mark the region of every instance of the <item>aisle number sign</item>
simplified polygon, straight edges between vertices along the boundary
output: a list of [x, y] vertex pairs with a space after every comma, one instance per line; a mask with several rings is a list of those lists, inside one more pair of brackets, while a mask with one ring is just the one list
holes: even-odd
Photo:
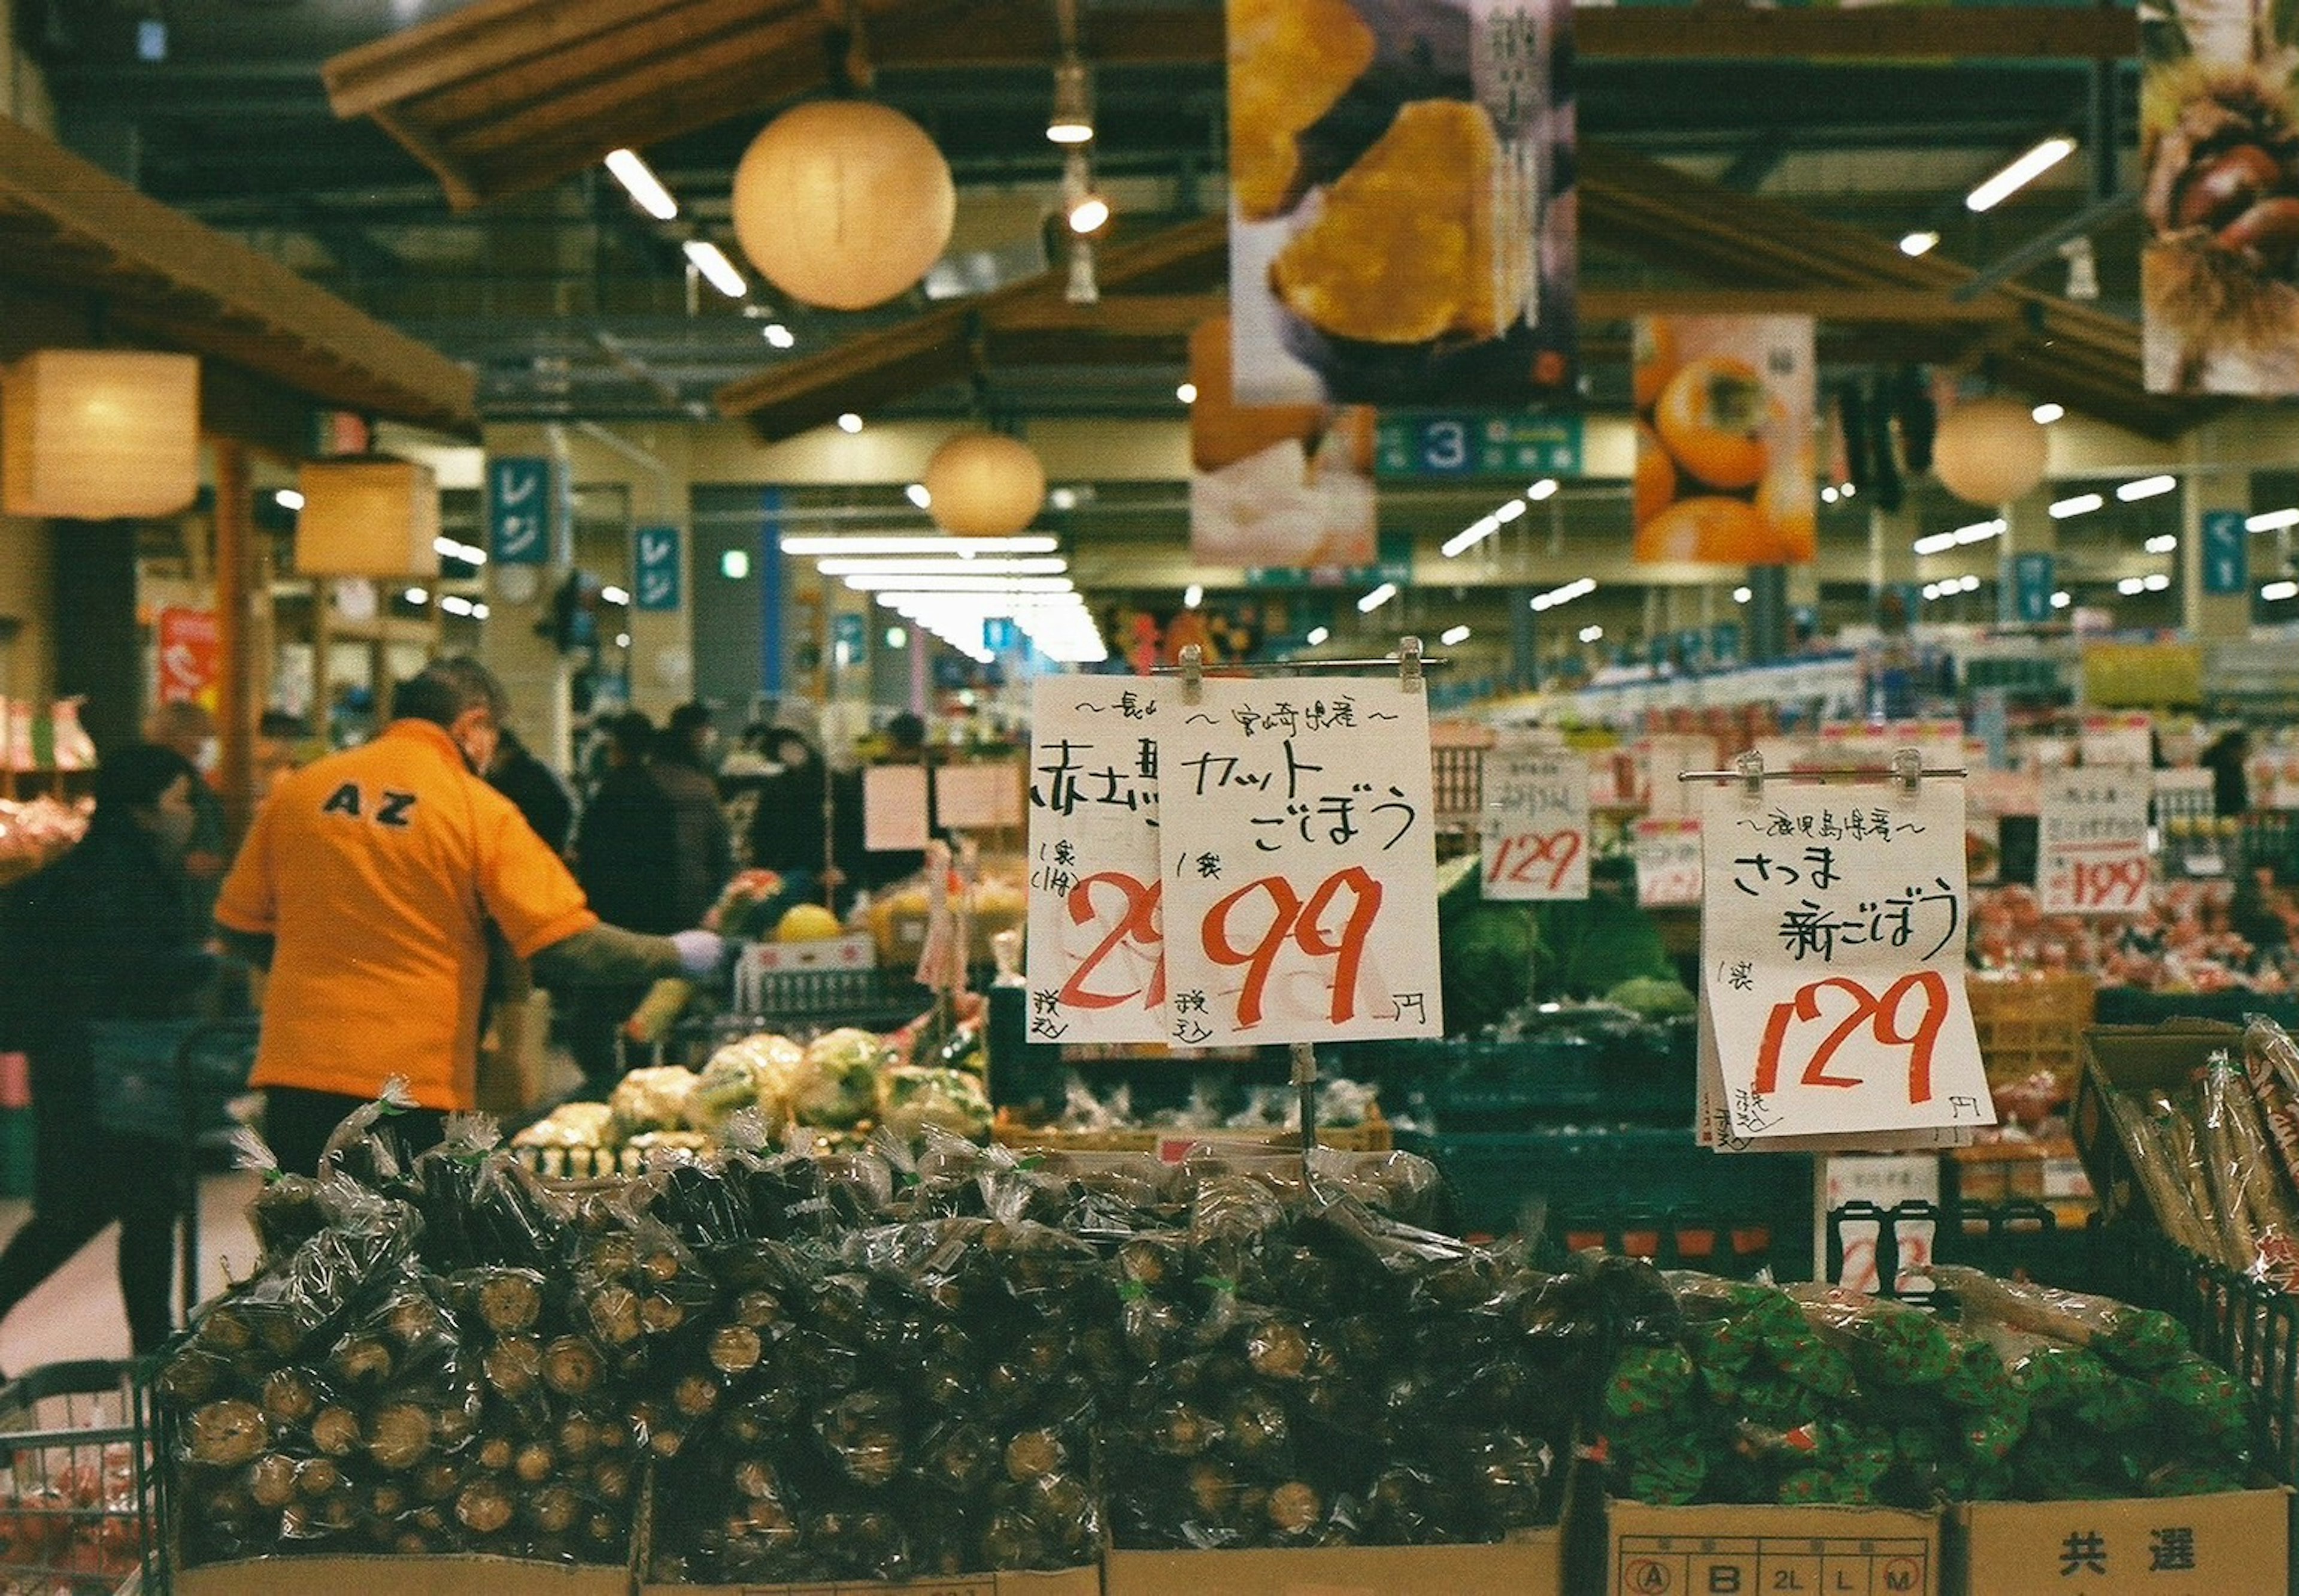
[[1703, 792], [1702, 1048], [1729, 1135], [1760, 1146], [1780, 1138], [1825, 1138], [1838, 1145], [1913, 1133], [1920, 1138], [1993, 1123], [1995, 1118], [1963, 983], [1966, 907], [1963, 796], [1960, 782], [1927, 778], [1914, 792], [1896, 783], [1822, 786], [1772, 781], [1753, 794], [1738, 782], [1710, 785]]
[[1036, 682], [1033, 702], [1033, 741], [1028, 786], [1028, 916], [1026, 955], [1030, 1037], [1046, 1043], [1163, 1043], [1167, 1039], [1165, 956], [1160, 904], [1158, 734], [1173, 712], [1179, 688], [1166, 681], [1088, 676], [1051, 676]]
[[2145, 903], [2151, 878], [2147, 843], [2147, 804], [2152, 785], [2151, 772], [2142, 769], [2089, 769], [2053, 773], [2044, 783], [2038, 829], [2038, 887], [2041, 910], [2047, 914], [2120, 914], [2133, 911]]
[[1579, 475], [1582, 468], [1583, 421], [1578, 413], [1383, 411], [1376, 421], [1375, 474], [1382, 479], [1494, 478]]
[[1197, 702], [1173, 705], [1157, 733], [1160, 852], [1165, 893], [1169, 1042], [1188, 1046], [1441, 1036], [1432, 781], [1426, 695], [1393, 679], [1205, 681]]
[[1589, 897], [1589, 770], [1586, 758], [1578, 752], [1561, 750], [1492, 751], [1483, 760], [1481, 869], [1483, 897], [1499, 901], [1580, 900]]
[[1633, 840], [1639, 903], [1646, 907], [1680, 907], [1696, 905], [1701, 902], [1702, 877], [1702, 829], [1700, 820], [1685, 819], [1644, 819], [1635, 822]]

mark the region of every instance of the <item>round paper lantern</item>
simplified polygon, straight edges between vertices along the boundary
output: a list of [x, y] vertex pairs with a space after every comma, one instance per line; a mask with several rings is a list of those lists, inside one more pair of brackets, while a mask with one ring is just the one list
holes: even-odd
[[988, 433], [960, 433], [942, 443], [927, 463], [922, 480], [930, 496], [930, 511], [936, 524], [953, 535], [963, 536], [1003, 536], [1029, 528], [1046, 498], [1046, 480], [1042, 465], [1029, 446], [1011, 437]]
[[1941, 484], [1958, 497], [1978, 505], [1999, 506], [2027, 495], [2043, 480], [2047, 464], [2047, 434], [2025, 403], [1991, 396], [1959, 405], [1940, 420], [1933, 447], [1933, 471]]
[[955, 189], [949, 165], [926, 133], [909, 118], [882, 105], [860, 101], [822, 101], [801, 105], [779, 116], [757, 136], [737, 166], [732, 190], [733, 220], [740, 245], [757, 268], [783, 292], [809, 304], [837, 310], [859, 310], [880, 304], [913, 287], [948, 247], [955, 216]]

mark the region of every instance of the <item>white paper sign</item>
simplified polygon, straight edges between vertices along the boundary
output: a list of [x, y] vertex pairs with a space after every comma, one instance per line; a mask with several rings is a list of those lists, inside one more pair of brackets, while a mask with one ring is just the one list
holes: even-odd
[[2041, 909], [2047, 914], [2118, 914], [2130, 912], [2145, 904], [2151, 880], [2147, 848], [2147, 803], [2153, 784], [2148, 770], [2143, 769], [2097, 769], [2055, 773], [2044, 781], [2038, 831], [2038, 892]]
[[867, 766], [863, 772], [864, 845], [867, 852], [897, 852], [923, 850], [929, 839], [928, 812], [928, 772], [923, 765]]
[[2086, 769], [2122, 767], [2145, 769], [2153, 765], [2152, 718], [2143, 711], [2125, 714], [2085, 716], [2080, 724], [2079, 740], [2080, 762]]
[[1425, 698], [1394, 681], [1208, 680], [1197, 704], [1177, 704], [1158, 718], [1159, 803], [1171, 1042], [1191, 1046], [1443, 1035], [1438, 957], [1432, 784]]
[[1690, 787], [1678, 780], [1681, 772], [1714, 769], [1717, 759], [1716, 742], [1713, 737], [1686, 734], [1665, 734], [1642, 738], [1636, 748], [1646, 806], [1655, 818], [1689, 818], [1697, 816], [1697, 802]]
[[1041, 677], [1034, 686], [1029, 784], [1027, 978], [1030, 1038], [1049, 1043], [1139, 1043], [1167, 1040], [1160, 896], [1157, 733], [1173, 712], [1178, 692], [1165, 681], [1085, 676]]
[[1912, 794], [1892, 782], [1832, 786], [1772, 782], [1755, 796], [1733, 782], [1705, 791], [1701, 1001], [1731, 1135], [1753, 1140], [1949, 1130], [1993, 1123], [1995, 1117], [1964, 987], [1966, 896], [1962, 784], [1932, 777]]
[[1701, 823], [1697, 819], [1646, 819], [1636, 821], [1632, 838], [1639, 905], [1647, 907], [1678, 907], [1696, 905], [1701, 902], [1702, 869]]
[[934, 770], [934, 803], [936, 823], [945, 830], [959, 831], [1012, 828], [1022, 825], [1024, 816], [1019, 774], [1012, 765], [1001, 762], [943, 766]]
[[1494, 750], [1483, 761], [1481, 872], [1483, 897], [1500, 901], [1581, 900], [1589, 897], [1589, 767], [1582, 754], [1566, 750]]

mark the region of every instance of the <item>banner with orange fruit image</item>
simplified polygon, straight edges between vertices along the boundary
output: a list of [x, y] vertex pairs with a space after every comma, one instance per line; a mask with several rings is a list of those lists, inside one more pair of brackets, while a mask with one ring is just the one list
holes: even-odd
[[1633, 495], [1634, 560], [1640, 563], [1682, 562], [1760, 565], [1810, 562], [1816, 553], [1814, 418], [1816, 379], [1813, 320], [1809, 317], [1647, 316], [1634, 325], [1634, 390], [1638, 418]]

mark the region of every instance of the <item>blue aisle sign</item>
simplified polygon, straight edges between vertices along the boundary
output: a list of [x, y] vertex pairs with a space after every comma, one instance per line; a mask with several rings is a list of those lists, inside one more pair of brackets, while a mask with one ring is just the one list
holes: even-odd
[[676, 612], [683, 605], [682, 534], [675, 526], [640, 527], [634, 534], [634, 603], [638, 611]]
[[2248, 534], [2244, 512], [2232, 511], [2207, 511], [2202, 514], [2202, 555], [2204, 592], [2210, 595], [2238, 595], [2246, 594], [2249, 586], [2248, 555]]
[[1582, 470], [1583, 424], [1580, 414], [1382, 411], [1376, 419], [1375, 477], [1382, 479], [1504, 478], [1538, 476], [1577, 476]]
[[492, 557], [498, 565], [538, 566], [549, 564], [551, 538], [551, 461], [538, 457], [503, 457], [490, 461], [486, 477], [489, 547]]
[[2055, 586], [2055, 557], [2050, 553], [2023, 553], [2012, 556], [2013, 611], [2012, 619], [2021, 623], [2041, 623], [2052, 619], [2051, 597]]
[[989, 617], [983, 621], [983, 648], [994, 654], [1012, 652], [1019, 646], [1020, 634], [1017, 622], [1010, 617]]

